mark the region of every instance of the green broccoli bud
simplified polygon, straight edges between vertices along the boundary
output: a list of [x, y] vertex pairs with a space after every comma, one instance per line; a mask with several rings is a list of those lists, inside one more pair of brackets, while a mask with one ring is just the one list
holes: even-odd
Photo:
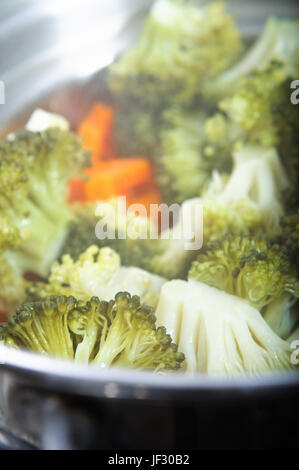
[[67, 202], [67, 184], [70, 178], [76, 175], [88, 164], [89, 154], [81, 148], [79, 139], [69, 132], [55, 128], [40, 132], [23, 131], [17, 132], [13, 140], [0, 143], [0, 215], [8, 220], [10, 225], [18, 231], [22, 239], [22, 243], [6, 252], [5, 256], [16, 271], [20, 273], [29, 270], [46, 277], [51, 264], [57, 257], [66, 234], [68, 223], [72, 218], [72, 214]]
[[281, 62], [283, 73], [286, 78], [289, 76], [297, 78], [299, 70], [299, 33], [299, 19], [284, 19], [270, 18], [266, 23], [263, 31], [258, 39], [241, 60], [241, 61], [222, 73], [213, 80], [206, 81], [202, 89], [203, 95], [216, 99], [220, 99], [226, 96], [233, 94], [238, 87], [241, 78], [255, 71], [262, 71], [268, 67], [272, 62]]
[[180, 368], [185, 356], [179, 352], [164, 328], [155, 326], [156, 319], [152, 308], [142, 304], [138, 296], [132, 296], [125, 292], [120, 292], [109, 302], [101, 301], [95, 296], [86, 302], [78, 301], [73, 297], [57, 296], [52, 296], [39, 302], [24, 304], [10, 320], [0, 328], [0, 340], [3, 344], [61, 358], [90, 363], [103, 367], [115, 366], [140, 369], [146, 369], [155, 371], [174, 370]]
[[161, 286], [166, 281], [161, 277], [150, 273], [140, 268], [121, 266], [120, 257], [115, 251], [108, 247], [99, 248], [93, 244], [75, 260], [69, 255], [64, 255], [61, 262], [55, 261], [52, 266], [50, 275], [47, 283], [42, 282], [30, 284], [26, 289], [27, 299], [34, 300], [45, 297], [49, 295], [72, 295], [78, 298], [87, 299], [93, 296], [97, 296], [102, 300], [108, 300], [116, 295], [120, 288], [141, 297], [142, 301], [152, 306], [156, 306]]
[[199, 197], [208, 184], [213, 170], [225, 171], [230, 172], [232, 164], [232, 158], [231, 154], [224, 153], [212, 154], [209, 150], [209, 144], [205, 134], [206, 117], [204, 113], [186, 111], [177, 107], [173, 107], [166, 110], [163, 115], [164, 119], [164, 127], [160, 134], [160, 152], [157, 157], [156, 162], [156, 170], [158, 184], [162, 192], [163, 200], [169, 203], [175, 202], [180, 203], [193, 197]]
[[135, 46], [130, 50], [112, 67], [111, 71], [114, 76], [114, 87], [120, 89], [128, 76], [149, 75], [176, 85], [183, 90], [188, 90], [188, 94], [194, 94], [194, 89], [198, 89], [198, 83], [200, 79], [215, 76], [235, 62], [242, 49], [240, 37], [232, 17], [224, 11], [224, 6], [220, 1], [209, 6], [201, 8], [193, 4], [180, 1], [158, 0], [154, 5], [147, 19], [139, 40]]
[[280, 299], [286, 292], [289, 296], [299, 297], [299, 281], [296, 277], [296, 273], [289, 259], [278, 244], [273, 244], [264, 237], [256, 237], [229, 235], [222, 240], [208, 245], [192, 264], [188, 274], [188, 279], [192, 279], [212, 286], [248, 300], [253, 307], [260, 311], [275, 300]]
[[16, 347], [28, 349], [43, 354], [56, 356], [69, 359], [73, 358], [73, 343], [70, 331], [68, 327], [68, 316], [77, 304], [76, 300], [72, 297], [57, 297], [53, 296], [39, 302], [25, 304], [17, 310], [17, 314], [9, 318], [8, 323], [3, 325], [0, 331], [0, 339], [4, 344], [13, 345]]

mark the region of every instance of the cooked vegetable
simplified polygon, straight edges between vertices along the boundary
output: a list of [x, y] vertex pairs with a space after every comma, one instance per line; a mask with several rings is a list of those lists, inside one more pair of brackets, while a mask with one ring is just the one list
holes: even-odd
[[299, 319], [298, 302], [295, 303], [295, 298], [287, 293], [286, 293], [270, 303], [265, 309], [263, 313], [264, 318], [275, 333], [279, 335], [282, 339], [287, 339], [293, 331], [294, 327], [298, 323]]
[[67, 231], [68, 222], [72, 219], [72, 214], [67, 202], [67, 184], [70, 177], [77, 175], [88, 162], [88, 153], [81, 148], [79, 139], [69, 132], [51, 128], [43, 132], [21, 131], [15, 134], [15, 138], [10, 141], [0, 142], [0, 216], [6, 218], [11, 227], [15, 228], [20, 234], [23, 242], [5, 253], [6, 257], [16, 271], [20, 273], [29, 270], [43, 276], [47, 275], [51, 263], [57, 258]]
[[84, 252], [79, 257], [76, 261], [69, 255], [64, 255], [61, 262], [55, 262], [52, 267], [48, 283], [33, 283], [27, 290], [27, 294], [30, 299], [35, 299], [42, 298], [49, 295], [72, 295], [78, 298], [88, 299], [89, 297], [96, 296], [103, 300], [109, 300], [114, 297], [119, 290], [127, 291], [134, 295], [140, 296], [141, 300], [149, 305], [156, 306], [158, 300], [160, 289], [165, 281], [163, 278], [145, 271], [139, 268], [122, 266], [119, 255], [113, 250], [108, 247], [99, 249], [96, 245], [92, 245]]
[[159, 303], [156, 311], [157, 323], [165, 326], [168, 333], [173, 337], [179, 348], [185, 355], [185, 369], [192, 373], [200, 372], [212, 375], [228, 375], [259, 374], [278, 370], [291, 368], [289, 345], [272, 331], [259, 312], [246, 301], [215, 288], [199, 282], [175, 280], [166, 283], [162, 288]]
[[34, 132], [41, 132], [46, 130], [49, 128], [59, 128], [62, 130], [68, 131], [70, 126], [66, 118], [60, 115], [46, 111], [42, 109], [36, 109], [32, 114], [29, 119], [25, 126], [26, 130]]
[[15, 272], [9, 264], [4, 256], [5, 250], [9, 249], [16, 246], [21, 243], [21, 238], [20, 234], [16, 228], [10, 225], [6, 217], [2, 217], [0, 220], [0, 311], [10, 313], [14, 312], [17, 305], [25, 299], [25, 290], [27, 286], [26, 282], [20, 274]]
[[[280, 162], [278, 154], [274, 148], [265, 148], [258, 146], [246, 146], [238, 151], [234, 151], [234, 164], [232, 174], [227, 178], [221, 178], [216, 175], [212, 181], [208, 189], [204, 195], [204, 199], [210, 200], [211, 206], [213, 201], [228, 206], [230, 211], [232, 212], [234, 204], [243, 203], [254, 210], [259, 211], [263, 214], [264, 220], [264, 225], [267, 232], [273, 236], [279, 232], [279, 219], [283, 212], [281, 201], [282, 192], [287, 187], [288, 183], [284, 170]], [[232, 228], [232, 232], [239, 233], [239, 231]]]
[[92, 156], [92, 163], [95, 164], [102, 159], [107, 156], [111, 157], [111, 131], [114, 119], [114, 112], [113, 108], [97, 101], [92, 107], [87, 115], [80, 124], [77, 131], [77, 134], [82, 137], [82, 143], [83, 147], [90, 151]]
[[208, 185], [213, 170], [226, 171], [230, 171], [232, 164], [232, 158], [231, 154], [221, 153], [214, 155], [209, 152], [209, 143], [206, 137], [205, 132], [206, 114], [199, 112], [194, 113], [174, 107], [164, 112], [164, 127], [160, 134], [160, 150], [156, 157], [155, 161], [157, 169], [157, 179], [164, 201], [171, 203], [176, 202], [180, 203], [187, 199], [199, 196]]
[[299, 274], [299, 208], [296, 213], [286, 215], [282, 219], [282, 234], [279, 241], [280, 241], [282, 245], [284, 250], [292, 260], [297, 269]]
[[263, 31], [255, 43], [238, 63], [212, 80], [207, 81], [202, 89], [202, 93], [206, 96], [218, 99], [231, 94], [235, 92], [241, 78], [255, 71], [261, 71], [265, 69], [273, 62], [280, 62], [283, 66], [283, 72], [286, 79], [289, 76], [297, 78], [299, 69], [299, 19], [286, 19], [270, 18], [266, 23]]
[[[159, 233], [154, 221], [140, 216], [128, 215], [117, 220], [116, 231], [119, 235], [116, 240], [104, 240], [105, 243], [114, 247], [121, 257], [123, 264], [130, 266], [138, 266], [146, 270], [167, 278], [172, 278], [184, 276], [187, 268], [196, 252], [194, 246], [197, 241], [200, 246], [200, 240], [202, 236], [202, 208], [200, 199], [195, 198], [184, 202], [181, 206], [178, 214], [174, 214], [173, 227], [164, 229]], [[110, 225], [108, 220], [108, 230], [115, 231], [115, 226], [113, 220]], [[199, 245], [196, 249], [200, 249]]]
[[157, 0], [154, 5], [146, 21], [139, 40], [135, 46], [120, 58], [121, 59], [109, 68], [109, 85], [115, 100], [117, 109], [114, 135], [119, 152], [123, 155], [144, 154], [149, 157], [155, 157], [159, 152], [159, 135], [163, 119], [162, 115], [164, 110], [175, 103], [189, 106], [196, 101], [196, 96], [200, 91], [200, 83], [204, 78], [213, 77], [233, 64], [239, 56], [242, 49], [240, 37], [232, 16], [226, 13], [222, 1], [201, 8], [193, 2], [187, 2], [179, 0]]
[[134, 157], [136, 158], [113, 159], [98, 164], [87, 170], [88, 174], [88, 179], [85, 185], [86, 200], [89, 201], [106, 200], [119, 195], [126, 195], [128, 191], [130, 191], [139, 186], [150, 184], [153, 180], [153, 169], [149, 160], [143, 157]]
[[200, 253], [192, 265], [187, 278], [204, 283], [248, 300], [253, 307], [264, 313], [264, 317], [276, 333], [285, 338], [289, 335], [296, 321], [296, 315], [292, 312], [291, 307], [299, 296], [299, 280], [296, 276], [296, 271], [291, 261], [284, 253], [281, 246], [269, 241], [264, 237], [255, 237], [227, 235], [223, 240], [209, 244], [204, 251]]
[[177, 352], [177, 348], [163, 327], [156, 328], [155, 323], [156, 319], [151, 308], [141, 304], [138, 296], [131, 297], [127, 292], [119, 292], [111, 302], [100, 301], [97, 297], [93, 297], [87, 302], [77, 301], [74, 297], [54, 296], [39, 302], [24, 304], [18, 311], [16, 315], [0, 328], [0, 341], [10, 346], [32, 350], [42, 354], [51, 355], [83, 362], [90, 362], [101, 367], [119, 366], [140, 369], [149, 369], [157, 371], [178, 369], [184, 359], [184, 354]]
[[227, 235], [223, 240], [209, 244], [205, 250], [201, 252], [193, 263], [187, 277], [204, 283], [246, 299], [259, 311], [286, 293], [292, 296], [299, 297], [299, 281], [296, 277], [296, 272], [289, 258], [285, 256], [280, 246], [269, 241], [264, 237], [255, 237], [232, 235]]
[[[160, 81], [176, 85], [179, 91], [191, 95], [198, 90], [198, 83], [201, 79], [215, 76], [235, 62], [242, 49], [240, 37], [233, 20], [232, 16], [226, 13], [222, 2], [216, 2], [209, 6], [200, 8], [192, 2], [164, 0], [158, 0], [154, 5], [147, 19], [140, 37], [136, 45], [123, 56], [116, 64], [111, 67], [111, 76], [110, 80], [111, 88], [119, 94], [127, 89], [127, 78], [134, 77], [151, 76], [159, 81], [157, 87], [152, 86], [152, 94], [158, 99], [164, 95], [165, 87], [160, 87]], [[142, 86], [134, 92], [143, 97]]]
[[[75, 258], [92, 244], [102, 247], [109, 246], [119, 253], [123, 265], [139, 267], [167, 278], [181, 277], [185, 275], [189, 265], [197, 252], [192, 248], [202, 236], [202, 210], [201, 201], [197, 198], [183, 202], [179, 212], [178, 217], [174, 217], [174, 226], [159, 233], [159, 228], [156, 224], [157, 220], [148, 218], [131, 212], [126, 213], [117, 207], [117, 200], [110, 200], [105, 203], [100, 203], [96, 206], [90, 204], [86, 210], [80, 208], [76, 210], [77, 218], [76, 222], [71, 223], [69, 230], [69, 236], [66, 240], [62, 253], [68, 253]], [[111, 212], [118, 217], [111, 217]], [[95, 237], [95, 226], [97, 235]], [[97, 217], [94, 216], [96, 210]], [[101, 226], [97, 227], [100, 222]], [[157, 218], [159, 219], [159, 212]]]

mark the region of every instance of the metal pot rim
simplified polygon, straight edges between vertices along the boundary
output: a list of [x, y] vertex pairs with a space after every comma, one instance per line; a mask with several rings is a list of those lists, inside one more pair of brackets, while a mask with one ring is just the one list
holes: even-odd
[[78, 395], [85, 395], [97, 398], [131, 399], [179, 399], [193, 400], [205, 397], [209, 400], [219, 397], [219, 392], [231, 399], [235, 396], [237, 398], [261, 395], [272, 395], [276, 393], [280, 393], [284, 390], [297, 389], [299, 385], [299, 373], [295, 371], [270, 373], [260, 377], [251, 377], [247, 376], [234, 378], [212, 377], [202, 374], [193, 376], [188, 373], [175, 372], [163, 374], [154, 374], [150, 372], [119, 369], [118, 368], [102, 369], [96, 366], [78, 364], [73, 362], [45, 356], [26, 351], [0, 346], [0, 369], [18, 376], [22, 383], [26, 383], [42, 388], [59, 390]]

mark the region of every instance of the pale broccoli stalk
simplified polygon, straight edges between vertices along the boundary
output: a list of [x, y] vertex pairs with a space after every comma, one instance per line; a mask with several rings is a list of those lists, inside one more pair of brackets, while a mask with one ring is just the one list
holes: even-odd
[[[181, 92], [192, 96], [198, 89], [198, 83], [202, 78], [213, 77], [230, 66], [238, 57], [242, 49], [240, 37], [231, 15], [225, 13], [223, 2], [216, 2], [209, 6], [200, 8], [192, 2], [164, 0], [157, 0], [154, 5], [146, 21], [138, 43], [122, 57], [111, 69], [110, 85], [113, 91], [122, 92], [127, 86], [128, 77], [150, 76], [157, 81], [157, 87], [151, 90], [158, 100], [165, 92], [165, 86], [161, 88], [160, 82], [175, 84]], [[142, 80], [136, 92], [142, 96]]]
[[73, 217], [67, 201], [68, 195], [68, 180], [77, 174], [88, 164], [90, 154], [81, 148], [80, 141], [75, 135], [57, 128], [52, 128], [42, 132], [21, 131], [16, 133], [13, 140], [0, 143], [0, 217], [6, 217], [10, 224], [18, 230], [22, 239], [22, 243], [6, 252], [5, 256], [16, 272], [22, 273], [29, 270], [43, 276], [47, 275], [51, 264], [58, 256], [68, 229], [68, 223]]
[[103, 367], [116, 366], [157, 371], [174, 370], [179, 369], [184, 359], [184, 355], [178, 352], [176, 346], [163, 327], [157, 328], [155, 324], [156, 320], [151, 307], [141, 304], [138, 296], [131, 297], [127, 292], [120, 292], [110, 302], [100, 301], [96, 296], [85, 302], [77, 300], [73, 297], [53, 296], [38, 302], [24, 304], [8, 322], [0, 326], [0, 343], [17, 348], [28, 349], [43, 354], [66, 359], [74, 359], [79, 362], [90, 363]]
[[[292, 346], [292, 343], [295, 341], [299, 341], [299, 327], [298, 325], [287, 339], [288, 343]], [[298, 346], [298, 343], [297, 344]]]
[[276, 61], [282, 63], [285, 77], [291, 76], [296, 78], [299, 70], [299, 20], [269, 18], [262, 33], [255, 43], [241, 61], [228, 70], [219, 75], [216, 79], [207, 81], [203, 88], [203, 94], [212, 98], [218, 99], [233, 93], [238, 85], [241, 78], [255, 71], [263, 70], [272, 62]]
[[199, 282], [174, 280], [167, 283], [162, 287], [159, 303], [156, 311], [157, 323], [165, 326], [167, 331], [178, 345], [180, 350], [185, 354], [185, 367], [187, 371], [193, 374], [197, 372], [223, 376], [250, 375], [262, 374], [279, 370], [292, 368], [290, 361], [290, 346], [274, 333], [257, 310], [252, 307], [245, 300]]
[[262, 214], [264, 218], [264, 224], [268, 233], [273, 236], [279, 232], [279, 220], [283, 212], [281, 201], [281, 197], [282, 191], [288, 186], [288, 181], [278, 155], [274, 148], [265, 148], [258, 146], [246, 146], [241, 149], [234, 152], [234, 163], [233, 170], [229, 178], [221, 178], [216, 174], [203, 196], [203, 200], [207, 200], [211, 205], [218, 202], [232, 208], [238, 201], [250, 205]]
[[56, 261], [51, 268], [51, 273], [49, 277], [48, 283], [33, 283], [27, 290], [28, 298], [33, 299], [50, 295], [72, 295], [78, 298], [86, 299], [96, 295], [102, 300], [109, 300], [115, 296], [120, 290], [128, 291], [133, 295], [139, 295], [143, 302], [156, 307], [161, 287], [165, 281], [162, 277], [152, 274], [140, 268], [121, 266], [120, 257], [116, 252], [108, 247], [100, 248], [93, 245], [81, 254], [77, 260], [73, 260], [70, 255], [64, 255], [61, 262]]
[[286, 293], [271, 302], [266, 308], [263, 313], [264, 318], [275, 333], [284, 339], [287, 339], [292, 331], [295, 325], [299, 320], [298, 312], [294, 306], [296, 298]]

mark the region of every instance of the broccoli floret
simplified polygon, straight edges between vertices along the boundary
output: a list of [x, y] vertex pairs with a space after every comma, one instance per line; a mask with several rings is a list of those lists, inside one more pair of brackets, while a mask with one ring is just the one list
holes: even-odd
[[[84, 217], [84, 208], [76, 213], [83, 215], [78, 219], [84, 223], [73, 223], [73, 228], [68, 239], [70, 243], [65, 245], [64, 252], [70, 254], [74, 259], [89, 247], [89, 241], [101, 248], [109, 246], [120, 255], [122, 265], [129, 267], [138, 267], [162, 277], [172, 278], [185, 276], [188, 267], [196, 252], [188, 246], [195, 241], [191, 239], [187, 239], [186, 226], [193, 232], [194, 236], [201, 237], [198, 232], [201, 228], [201, 204], [197, 197], [184, 202], [179, 211], [178, 217], [173, 218], [174, 226], [164, 231], [160, 234], [155, 221], [145, 217], [125, 212], [121, 215], [116, 205], [114, 213], [117, 214], [116, 220], [109, 218], [110, 210], [117, 201], [113, 200], [103, 203], [97, 204], [97, 218], [93, 215], [95, 211], [95, 206], [90, 205]], [[107, 227], [107, 232], [111, 232], [115, 238], [111, 237], [100, 239], [100, 234], [94, 239], [95, 228], [96, 224], [104, 220], [103, 225]], [[131, 291], [126, 286], [122, 288]], [[85, 223], [84, 220], [89, 220], [90, 222]]]
[[113, 128], [113, 139], [120, 156], [129, 156], [144, 155], [149, 158], [154, 159], [159, 154], [159, 134], [162, 123], [162, 113], [158, 110], [147, 108], [142, 102], [141, 104], [130, 102], [129, 107], [123, 105], [118, 105], [116, 109], [115, 122]]
[[118, 93], [110, 82], [110, 87], [114, 88], [114, 95], [116, 113], [113, 129], [113, 138], [120, 155], [124, 156], [141, 155], [145, 155], [150, 158], [155, 159], [159, 152], [159, 148], [160, 140], [159, 136], [160, 130], [163, 125], [163, 113], [174, 99], [177, 89], [176, 85], [161, 80], [149, 75], [139, 75], [135, 77], [130, 76], [123, 79], [122, 86], [123, 89]]
[[[112, 240], [104, 240], [104, 242], [115, 249], [120, 255], [123, 263], [128, 266], [138, 266], [148, 271], [169, 279], [179, 277], [185, 276], [187, 268], [196, 252], [193, 247], [196, 242], [200, 237], [202, 214], [201, 202], [197, 197], [186, 201], [182, 204], [179, 210], [178, 217], [174, 218], [172, 227], [162, 230], [160, 234], [155, 230], [155, 222], [146, 219], [142, 217], [125, 217], [122, 222], [118, 221], [117, 231], [122, 234], [120, 239]], [[133, 233], [134, 238], [128, 232], [128, 228]], [[155, 236], [151, 236], [153, 228]], [[163, 207], [162, 209], [162, 219], [163, 217]]]
[[[293, 187], [293, 191], [297, 197], [297, 207], [299, 206], [298, 201], [298, 193], [297, 189], [299, 184], [299, 118], [298, 107], [291, 102], [290, 95], [290, 88], [291, 78], [288, 77], [275, 89], [271, 98], [271, 109], [273, 122], [275, 127], [278, 152], [286, 169], [288, 177]], [[299, 45], [298, 47], [298, 55], [299, 53]], [[297, 78], [299, 74], [299, 69], [298, 71]]]
[[281, 221], [282, 231], [280, 238], [281, 243], [285, 251], [290, 257], [293, 261], [299, 273], [299, 209], [293, 214], [288, 214], [283, 217]]
[[25, 290], [27, 286], [27, 283], [20, 274], [15, 272], [9, 264], [4, 256], [5, 250], [15, 247], [21, 242], [21, 237], [19, 232], [15, 227], [11, 226], [6, 217], [0, 218], [0, 310], [9, 314], [14, 312], [16, 307], [25, 299]]
[[[92, 299], [90, 313], [88, 311], [83, 329], [79, 317], [79, 331], [83, 337], [82, 342], [78, 345], [75, 356], [75, 360], [85, 362], [92, 356], [92, 362], [102, 367], [108, 367], [112, 365], [142, 369], [151, 369], [158, 371], [167, 369], [172, 370], [178, 369], [184, 359], [184, 354], [177, 352], [177, 346], [173, 344], [170, 335], [167, 335], [164, 327], [155, 328], [156, 319], [153, 309], [145, 305], [141, 305], [138, 295], [131, 297], [129, 293], [122, 292], [115, 295], [115, 300], [109, 302], [100, 302], [96, 299]], [[76, 330], [76, 317], [72, 326]], [[97, 324], [97, 335], [93, 334]]]
[[262, 374], [276, 370], [293, 368], [290, 361], [290, 345], [274, 333], [258, 311], [251, 306], [245, 300], [199, 282], [175, 280], [166, 283], [162, 288], [159, 303], [156, 311], [157, 323], [165, 326], [167, 331], [178, 345], [179, 349], [185, 354], [185, 368], [191, 373], [199, 372], [214, 375], [243, 375]]
[[296, 277], [296, 273], [289, 258], [284, 254], [280, 245], [271, 242], [264, 237], [256, 237], [228, 235], [223, 240], [209, 244], [192, 264], [191, 268], [188, 274], [188, 278], [205, 283], [234, 295], [247, 299], [254, 308], [261, 310], [275, 300], [287, 293], [291, 296], [299, 297], [299, 281]]
[[0, 254], [0, 311], [10, 314], [14, 313], [17, 306], [25, 300], [26, 296], [26, 289], [28, 288], [28, 284], [26, 280], [19, 274], [14, 271], [3, 255]]
[[293, 78], [285, 76], [282, 63], [271, 63], [267, 68], [261, 71], [256, 71], [240, 79], [231, 95], [221, 100], [218, 104], [219, 111], [206, 121], [205, 130], [206, 149], [213, 155], [221, 154], [232, 155], [234, 151], [248, 144], [260, 145], [267, 148], [276, 147], [280, 156], [285, 164], [289, 177], [294, 184], [298, 183], [297, 179], [299, 162], [298, 151], [299, 117], [295, 106], [290, 101], [290, 84]]
[[79, 173], [82, 168], [86, 166], [89, 160], [89, 153], [81, 148], [80, 141], [75, 135], [57, 128], [52, 128], [42, 132], [19, 131], [15, 134], [14, 139], [10, 141], [0, 142], [0, 215], [8, 220], [9, 224], [19, 232], [23, 242], [5, 253], [6, 258], [15, 270], [20, 273], [30, 270], [42, 276], [46, 276], [51, 264], [57, 257], [66, 234], [68, 223], [72, 218], [72, 214], [67, 202], [67, 184], [69, 179]]
[[92, 245], [99, 244], [99, 241], [96, 236], [95, 230], [98, 219], [95, 215], [96, 211], [97, 203], [85, 203], [82, 205], [72, 204], [72, 220], [69, 222], [68, 227], [67, 235], [62, 246], [61, 246], [59, 259], [61, 260], [62, 256], [66, 254], [70, 255], [73, 259], [77, 259], [86, 249]]
[[[198, 92], [198, 84], [201, 79], [215, 76], [235, 62], [242, 49], [241, 40], [232, 16], [226, 13], [222, 2], [216, 2], [209, 6], [200, 8], [192, 2], [164, 0], [157, 0], [154, 5], [147, 19], [140, 37], [136, 45], [130, 50], [115, 64], [111, 68], [111, 75], [112, 89], [117, 91], [127, 89], [127, 77], [144, 75], [153, 77], [157, 80], [158, 86], [151, 89], [157, 100], [164, 96], [164, 91], [170, 83], [176, 86], [183, 94], [194, 95], [194, 91]], [[137, 87], [136, 92], [143, 96], [143, 91]], [[168, 84], [161, 87], [161, 81]]]
[[160, 134], [160, 152], [156, 160], [157, 176], [158, 184], [162, 192], [163, 200], [169, 203], [175, 202], [180, 203], [190, 198], [200, 196], [204, 189], [208, 184], [213, 170], [230, 172], [232, 164], [232, 159], [231, 154], [223, 153], [212, 154], [209, 150], [209, 143], [206, 138], [205, 131], [206, 117], [204, 113], [187, 111], [174, 107], [164, 111], [164, 128]]
[[55, 261], [52, 267], [50, 275], [47, 283], [41, 282], [31, 284], [26, 290], [28, 299], [33, 300], [51, 295], [60, 295], [73, 296], [84, 299], [96, 296], [103, 300], [109, 300], [114, 297], [119, 290], [124, 290], [129, 291], [132, 295], [136, 295], [140, 296], [142, 301], [152, 306], [156, 306], [158, 300], [160, 289], [165, 281], [162, 277], [152, 274], [140, 268], [121, 266], [120, 257], [115, 251], [108, 247], [99, 248], [93, 244], [75, 260], [69, 255], [64, 255], [61, 262]]
[[10, 320], [0, 328], [0, 341], [6, 345], [28, 349], [42, 354], [51, 355], [83, 362], [89, 362], [104, 367], [117, 366], [158, 371], [179, 369], [184, 358], [184, 354], [177, 352], [177, 348], [163, 327], [156, 328], [155, 324], [156, 320], [152, 308], [141, 304], [138, 296], [132, 296], [125, 292], [120, 292], [109, 302], [101, 301], [95, 296], [86, 302], [78, 301], [73, 297], [53, 296], [38, 302], [24, 304]]
[[16, 315], [10, 317], [7, 323], [0, 326], [0, 341], [6, 345], [28, 349], [43, 354], [52, 355], [70, 359], [74, 357], [73, 340], [71, 333], [68, 326], [70, 312], [79, 307], [78, 302], [72, 297], [55, 297], [53, 296], [39, 302], [31, 303], [26, 303], [18, 309]]
[[[284, 95], [285, 89], [280, 92], [279, 88], [284, 80], [282, 68], [282, 64], [274, 63], [262, 71], [254, 72], [240, 79], [238, 86], [232, 95], [220, 101], [219, 107], [226, 117], [228, 129], [227, 135], [235, 139], [234, 146], [246, 143], [258, 144], [268, 147], [274, 147], [278, 144], [279, 138], [276, 126], [276, 118], [278, 104], [274, 104], [274, 97], [280, 95], [281, 100], [286, 104]], [[281, 102], [281, 109], [283, 107]]]
[[218, 99], [234, 93], [239, 84], [241, 78], [255, 71], [261, 71], [265, 69], [273, 62], [281, 62], [283, 71], [285, 77], [291, 76], [297, 78], [299, 70], [299, 20], [270, 18], [267, 22], [262, 33], [255, 43], [240, 62], [221, 74], [216, 78], [205, 83], [202, 89], [202, 93], [207, 97]]
[[108, 81], [117, 109], [114, 134], [119, 153], [123, 155], [142, 154], [154, 158], [161, 153], [159, 131], [163, 124], [163, 111], [175, 104], [193, 108], [199, 97], [199, 84], [203, 78], [215, 76], [233, 63], [239, 55], [242, 49], [240, 37], [231, 15], [227, 14], [222, 3], [218, 2], [206, 7], [200, 8], [196, 5], [183, 1], [157, 0], [147, 19], [139, 40], [136, 45], [119, 59], [109, 70]]
[[272, 238], [280, 232], [279, 222], [280, 217], [283, 213], [281, 201], [281, 194], [288, 184], [285, 173], [275, 149], [271, 148], [267, 149], [259, 146], [246, 146], [234, 153], [234, 165], [230, 177], [222, 177], [215, 171], [208, 188], [204, 193], [202, 198], [204, 210], [204, 235], [206, 240], [223, 237], [226, 233], [231, 232], [239, 234], [250, 233], [252, 229], [263, 229]]

